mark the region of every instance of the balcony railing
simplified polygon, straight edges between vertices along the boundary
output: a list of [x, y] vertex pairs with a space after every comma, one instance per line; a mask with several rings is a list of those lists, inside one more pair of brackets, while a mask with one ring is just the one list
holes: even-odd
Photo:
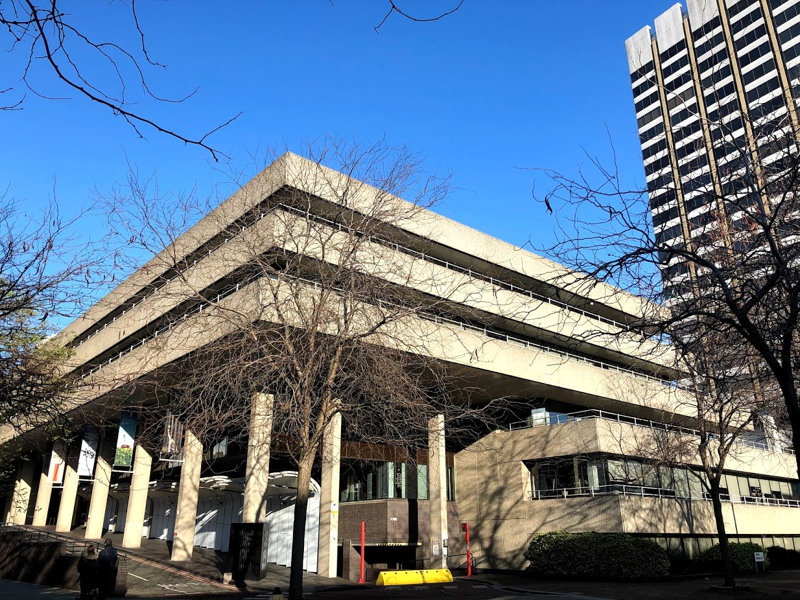
[[[375, 236], [368, 236], [369, 240], [391, 248], [399, 252], [418, 257], [424, 260], [487, 282], [495, 286], [500, 287], [567, 311], [614, 326], [621, 330], [637, 331], [627, 324], [546, 296], [493, 277], [399, 244], [386, 238]], [[89, 328], [92, 333], [79, 335], [80, 341], [73, 345], [78, 347], [111, 325], [118, 319], [155, 294], [175, 279], [184, 276], [184, 272], [176, 272], [173, 276], [160, 282], [139, 299], [127, 305], [121, 312], [110, 319], [104, 320]], [[310, 215], [304, 210], [281, 203], [276, 207], [315, 220], [338, 230], [353, 234], [362, 235], [358, 230], [317, 215]], [[211, 255], [241, 232], [236, 231], [230, 233], [222, 242], [209, 249], [203, 257], [195, 257], [191, 266], [195, 266], [199, 261]], [[269, 213], [264, 213], [259, 216], [259, 221]]]
[[[488, 338], [527, 347], [551, 355], [555, 362], [576, 361], [607, 370], [615, 371], [657, 383], [672, 388], [683, 387], [676, 381], [662, 379], [646, 373], [566, 351], [566, 350], [545, 346], [523, 338], [519, 338], [508, 334], [454, 319], [421, 311], [416, 316], [433, 322], [480, 334]], [[87, 377], [169, 330], [192, 315], [199, 313], [252, 282], [262, 277], [261, 274], [254, 274], [216, 294], [215, 297], [207, 299], [208, 304], [199, 304], [183, 313], [179, 319], [177, 318], [128, 346], [81, 374], [81, 380]], [[316, 281], [299, 277], [282, 275], [287, 279], [307, 283], [316, 290], [321, 285]], [[403, 309], [398, 304], [378, 300], [378, 306], [385, 305]], [[262, 276], [274, 279], [279, 279], [275, 273]]]
[[665, 497], [673, 498], [677, 497], [676, 491], [672, 489], [644, 486], [621, 484], [608, 484], [595, 487], [586, 486], [565, 488], [561, 488], [542, 490], [536, 490], [533, 494], [533, 499], [564, 498], [609, 495], [620, 495], [664, 498]]
[[[698, 436], [702, 433], [698, 430], [668, 423], [664, 423], [597, 409], [590, 409], [571, 413], [546, 415], [548, 416], [529, 418], [523, 421], [512, 422], [509, 426], [510, 431], [574, 422], [589, 419], [599, 419], [627, 424], [686, 435]], [[766, 443], [739, 437], [736, 441], [737, 444], [767, 451], [778, 451], [770, 449]], [[789, 454], [794, 454], [794, 449], [784, 448], [778, 452]], [[711, 439], [718, 439], [718, 435], [708, 434]]]
[[[534, 491], [531, 495], [532, 500], [620, 495], [630, 496], [711, 501], [710, 494], [704, 493], [702, 497], [681, 495], [674, 489], [625, 484], [608, 484], [594, 487], [587, 486], [538, 490]], [[781, 507], [800, 508], [800, 500], [769, 497], [741, 496], [736, 496], [728, 494], [720, 494], [720, 500], [735, 504], [743, 504]]]

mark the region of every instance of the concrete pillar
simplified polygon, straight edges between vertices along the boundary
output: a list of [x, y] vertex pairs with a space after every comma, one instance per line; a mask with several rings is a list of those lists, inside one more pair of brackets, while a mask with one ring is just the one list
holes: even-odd
[[109, 493], [112, 468], [110, 456], [104, 452], [100, 452], [97, 457], [86, 526], [85, 539], [101, 539], [103, 535], [105, 514]]
[[142, 445], [136, 444], [133, 465], [133, 471], [122, 543], [122, 548], [140, 548], [144, 521], [146, 511], [150, 476], [151, 472], [152, 456]]
[[336, 413], [327, 425], [323, 441], [320, 504], [319, 531], [318, 574], [325, 577], [337, 577], [337, 566], [339, 499], [341, 439], [341, 428], [342, 418], [341, 413]]
[[195, 531], [203, 450], [202, 444], [191, 430], [186, 428], [183, 449], [183, 459], [177, 503], [177, 509], [171, 557], [171, 561], [187, 561], [191, 559], [195, 540]]
[[440, 414], [430, 420], [428, 424], [428, 470], [429, 492], [431, 551], [431, 568], [438, 569], [446, 568], [446, 547], [448, 535], [447, 520], [447, 484], [444, 415]]
[[269, 473], [270, 447], [272, 430], [272, 420], [273, 398], [272, 394], [258, 393], [253, 396], [251, 406], [251, 414], [247, 453], [246, 474], [243, 504], [242, 523], [264, 523], [266, 516], [266, 501]]
[[49, 475], [49, 459], [52, 455], [45, 457], [39, 479], [39, 485], [34, 506], [34, 510], [32, 524], [34, 526], [42, 526], [46, 525], [48, 513], [52, 492], [52, 482]]
[[56, 522], [55, 531], [65, 533], [71, 531], [76, 501], [79, 482], [79, 477], [77, 472], [78, 454], [73, 452], [67, 461], [65, 466], [63, 484], [60, 502]]
[[14, 487], [5, 521], [10, 523], [21, 525], [25, 524], [33, 486], [34, 476], [34, 462], [26, 460], [20, 463], [17, 468], [17, 473]]

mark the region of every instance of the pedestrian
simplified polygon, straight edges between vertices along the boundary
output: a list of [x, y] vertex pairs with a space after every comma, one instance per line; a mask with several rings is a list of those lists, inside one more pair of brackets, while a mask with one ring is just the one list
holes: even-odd
[[94, 591], [97, 587], [98, 581], [98, 554], [94, 544], [89, 544], [80, 557], [77, 568], [80, 580], [81, 600], [92, 600], [94, 597]]
[[104, 542], [104, 547], [100, 552], [98, 557], [99, 577], [99, 594], [98, 596], [99, 600], [104, 600], [114, 594], [116, 583], [118, 556], [117, 550], [114, 547], [111, 539], [107, 538]]

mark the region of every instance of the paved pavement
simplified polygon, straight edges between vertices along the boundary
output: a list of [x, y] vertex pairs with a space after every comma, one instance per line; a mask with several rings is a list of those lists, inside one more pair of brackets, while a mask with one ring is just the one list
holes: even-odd
[[55, 588], [50, 588], [34, 584], [20, 582], [0, 579], [0, 598], [7, 599], [15, 599], [22, 600], [33, 599], [68, 600], [74, 600], [76, 596], [75, 590], [67, 590]]
[[[540, 599], [557, 597], [567, 600], [605, 600], [585, 595], [560, 595], [555, 596], [551, 593], [539, 594], [521, 591], [515, 592], [501, 589], [492, 582], [471, 582], [463, 580], [458, 580], [450, 584], [423, 586], [401, 586], [382, 588], [371, 586], [363, 587], [359, 590], [337, 588], [304, 595], [307, 599], [323, 598], [330, 600], [353, 597], [378, 598], [389, 600], [440, 598], [469, 598], [493, 600], [518, 600], [524, 598], [536, 598]], [[176, 582], [171, 584], [162, 584], [160, 590], [153, 589], [142, 595], [133, 590], [129, 591], [127, 598], [146, 598], [150, 600], [173, 600], [177, 597], [190, 598], [194, 600], [218, 600], [222, 598], [240, 598], [248, 600], [272, 599], [272, 592], [263, 590], [240, 594], [215, 593], [203, 590], [202, 586], [194, 586], [189, 583]], [[77, 593], [73, 590], [65, 590], [0, 579], [0, 598], [6, 599], [59, 600], [75, 600]]]
[[[738, 582], [741, 587], [733, 594], [720, 592], [711, 587], [721, 582], [714, 578], [685, 579], [646, 583], [581, 582], [534, 580], [519, 574], [500, 574], [480, 575], [470, 580], [460, 577], [450, 584], [397, 586], [382, 588], [370, 585], [335, 585], [305, 592], [305, 600], [371, 599], [394, 600], [441, 598], [472, 598], [480, 600], [552, 599], [571, 600], [683, 600], [698, 598], [712, 600], [729, 597], [748, 599], [777, 598], [800, 599], [800, 571], [769, 573], [764, 577], [742, 578]], [[215, 586], [200, 578], [193, 579], [185, 574], [169, 572], [144, 563], [135, 563], [131, 571], [141, 583], [129, 586], [128, 598], [146, 598], [150, 600], [173, 600], [177, 597], [190, 598], [194, 600], [245, 599], [268, 599], [272, 597], [271, 590], [261, 589], [238, 590], [232, 586]], [[56, 589], [0, 579], [0, 598], [62, 600], [74, 600], [77, 591]]]
[[315, 600], [332, 600], [345, 597], [351, 600], [384, 599], [391, 600], [412, 599], [417, 600], [442, 597], [471, 598], [503, 600], [515, 598], [550, 598], [592, 600], [680, 600], [731, 598], [751, 600], [776, 597], [793, 600], [800, 599], [800, 571], [772, 572], [764, 576], [737, 579], [739, 587], [734, 593], [724, 592], [716, 588], [722, 584], [721, 578], [709, 577], [670, 579], [665, 581], [638, 583], [603, 582], [589, 581], [551, 581], [531, 578], [519, 573], [480, 574], [471, 580], [459, 578], [452, 584], [442, 584], [434, 586], [400, 586], [388, 588], [377, 588], [373, 586], [348, 590], [345, 595], [342, 591], [321, 589], [304, 597]]
[[[713, 578], [687, 579], [645, 583], [579, 582], [533, 580], [518, 574], [496, 574], [478, 576], [472, 579], [458, 578], [451, 584], [397, 586], [381, 588], [375, 586], [339, 585], [317, 588], [304, 594], [306, 600], [369, 599], [394, 600], [440, 598], [472, 598], [480, 600], [497, 600], [558, 598], [566, 600], [683, 600], [699, 598], [712, 600], [728, 597], [747, 599], [777, 598], [800, 599], [800, 570], [767, 574], [763, 577], [739, 579], [740, 588], [733, 594], [720, 592], [712, 587], [720, 581]], [[272, 597], [271, 590], [249, 585], [247, 590], [238, 590], [233, 586], [225, 586], [180, 572], [172, 573], [161, 568], [144, 563], [133, 563], [129, 576], [128, 598], [146, 598], [150, 600], [171, 600], [177, 597], [191, 598], [195, 600], [235, 598], [268, 599]], [[76, 591], [49, 588], [32, 584], [0, 580], [0, 598], [26, 599], [73, 600], [76, 596]]]
[[[556, 598], [588, 600], [678, 600], [729, 597], [746, 600], [779, 597], [788, 600], [800, 600], [800, 571], [781, 571], [736, 580], [740, 587], [734, 594], [722, 593], [714, 588], [723, 582], [717, 577], [700, 577], [641, 583], [554, 581], [531, 578], [524, 573], [480, 573], [471, 579], [460, 577], [448, 584], [379, 587], [372, 585], [358, 585], [343, 579], [330, 579], [311, 574], [304, 574], [304, 597], [310, 600], [364, 599], [411, 600], [446, 597], [484, 600], [508, 600], [514, 598]], [[274, 587], [280, 587], [285, 593], [288, 589], [289, 569], [272, 565], [265, 580], [246, 580], [240, 587], [222, 583], [222, 575], [226, 568], [226, 556], [212, 550], [195, 548], [192, 560], [185, 563], [170, 563], [168, 543], [158, 540], [142, 540], [142, 547], [134, 551], [126, 550], [128, 598], [146, 598], [153, 600], [164, 598], [271, 598]], [[52, 598], [73, 600], [76, 596], [76, 590], [58, 590], [0, 579], [0, 599]], [[72, 537], [82, 540], [82, 531], [74, 531]]]

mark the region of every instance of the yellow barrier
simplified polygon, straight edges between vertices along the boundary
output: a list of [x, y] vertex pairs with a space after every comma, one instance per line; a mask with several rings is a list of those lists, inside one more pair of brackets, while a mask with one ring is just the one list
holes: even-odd
[[380, 586], [420, 584], [429, 583], [442, 583], [453, 582], [453, 577], [449, 569], [429, 569], [427, 570], [385, 571], [380, 572], [376, 584]]

